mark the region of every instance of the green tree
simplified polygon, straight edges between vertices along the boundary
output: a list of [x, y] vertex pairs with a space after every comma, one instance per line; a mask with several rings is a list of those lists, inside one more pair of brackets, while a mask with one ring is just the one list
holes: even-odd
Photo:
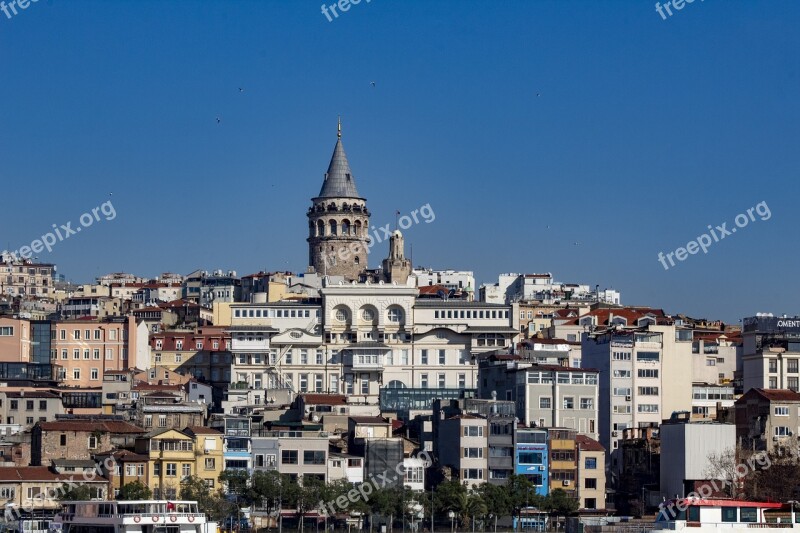
[[67, 484], [63, 484], [61, 488], [59, 500], [66, 501], [79, 501], [91, 499], [92, 493], [91, 489], [87, 485]]
[[490, 513], [495, 517], [501, 518], [511, 515], [513, 511], [511, 504], [511, 499], [506, 487], [489, 483], [485, 483], [479, 487], [477, 491]]
[[280, 475], [277, 471], [255, 471], [251, 479], [250, 484], [247, 490], [247, 499], [255, 504], [257, 508], [271, 512], [280, 508], [280, 500], [282, 499], [284, 487], [289, 485], [288, 477]]
[[219, 481], [225, 485], [227, 494], [234, 495], [239, 503], [246, 504], [252, 503], [250, 498], [252, 494], [250, 487], [251, 478], [247, 471], [242, 469], [225, 469], [219, 476]]
[[546, 506], [547, 510], [559, 516], [568, 516], [577, 511], [579, 507], [579, 503], [577, 499], [567, 494], [564, 490], [559, 488], [551, 491], [546, 500]]
[[152, 492], [148, 486], [137, 480], [137, 481], [132, 482], [125, 485], [121, 488], [118, 498], [120, 500], [146, 500], [152, 498]]
[[509, 507], [513, 516], [520, 517], [522, 508], [530, 507], [542, 507], [544, 502], [544, 498], [536, 493], [536, 488], [527, 477], [520, 475], [511, 475], [508, 479], [504, 487], [508, 500]]
[[235, 513], [237, 509], [235, 505], [229, 501], [221, 491], [216, 491], [212, 492], [204, 480], [196, 476], [192, 476], [182, 481], [181, 486], [180, 495], [181, 499], [186, 500], [197, 501], [199, 510], [207, 515], [214, 521], [220, 522]]

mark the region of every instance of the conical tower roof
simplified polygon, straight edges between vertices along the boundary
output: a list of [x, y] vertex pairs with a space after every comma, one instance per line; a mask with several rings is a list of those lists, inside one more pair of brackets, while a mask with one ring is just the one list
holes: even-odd
[[341, 198], [345, 197], [354, 198], [361, 198], [358, 193], [342, 142], [341, 137], [341, 123], [339, 123], [338, 136], [337, 142], [321, 189], [318, 197], [325, 198]]

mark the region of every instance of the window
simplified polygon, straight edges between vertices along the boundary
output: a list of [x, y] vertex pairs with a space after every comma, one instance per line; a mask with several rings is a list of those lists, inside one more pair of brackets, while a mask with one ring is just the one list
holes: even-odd
[[481, 480], [483, 479], [483, 469], [478, 469], [473, 468], [469, 469], [464, 469], [464, 479], [468, 479]]
[[593, 457], [586, 457], [585, 460], [585, 469], [596, 469], [597, 467], [597, 459]]
[[286, 352], [285, 364], [289, 365], [293, 364], [292, 357], [292, 350], [290, 350]]
[[738, 507], [721, 507], [722, 515], [722, 522], [738, 522], [737, 515]]
[[659, 373], [658, 369], [653, 369], [648, 368], [644, 369], [638, 369], [638, 378], [658, 378]]
[[73, 371], [73, 380], [80, 380], [81, 372], [80, 368], [74, 368]]
[[369, 374], [361, 374], [360, 376], [361, 388], [361, 395], [365, 395], [369, 394]]
[[788, 416], [789, 414], [789, 407], [787, 406], [776, 406], [774, 409], [774, 414], [777, 416]]
[[799, 391], [798, 390], [798, 378], [796, 377], [788, 377], [787, 380], [787, 388], [795, 392]]
[[428, 388], [428, 374], [421, 374], [420, 377], [420, 387], [423, 388]]
[[483, 432], [483, 426], [465, 426], [463, 429], [463, 436], [468, 437], [482, 437], [484, 433]]
[[159, 422], [158, 427], [161, 428], [166, 428], [167, 426], [167, 419], [166, 415], [159, 415]]
[[572, 397], [564, 397], [563, 400], [563, 408], [566, 409], [574, 409], [574, 398]]
[[99, 329], [95, 329], [94, 332], [94, 340], [101, 340], [101, 333]]
[[594, 478], [585, 478], [584, 483], [584, 488], [587, 489], [596, 489], [597, 487], [597, 480]]
[[466, 374], [462, 373], [458, 373], [458, 388], [461, 389], [466, 388]]
[[301, 349], [300, 352], [300, 364], [303, 365], [307, 365], [308, 363], [308, 351], [305, 349]]
[[446, 351], [444, 350], [438, 350], [438, 361], [439, 365], [445, 365], [446, 363]]
[[191, 464], [185, 462], [182, 466], [182, 476], [183, 478], [187, 478], [191, 476]]
[[88, 438], [88, 449], [96, 449], [98, 446], [98, 437], [93, 435]]
[[39, 410], [43, 411], [47, 410], [47, 400], [40, 400], [39, 403]]
[[289, 464], [298, 465], [298, 450], [281, 450], [281, 464]]
[[483, 458], [483, 448], [473, 447], [463, 448], [463, 458]]
[[98, 380], [99, 378], [99, 370], [96, 368], [92, 368], [90, 371], [90, 380]]
[[787, 372], [792, 373], [798, 373], [798, 359], [788, 359], [787, 362]]
[[758, 513], [757, 508], [753, 507], [740, 507], [740, 522], [758, 522]]
[[421, 351], [421, 364], [428, 364], [428, 350], [424, 349], [422, 350]]
[[782, 437], [791, 436], [791, 432], [788, 427], [784, 426], [777, 426], [775, 427], [774, 428], [774, 435], [778, 437]]
[[321, 350], [316, 350], [315, 357], [317, 366], [318, 365], [323, 365], [324, 363], [323, 355], [323, 351]]
[[549, 397], [540, 397], [539, 399], [540, 409], [551, 409], [551, 398]]
[[73, 333], [73, 339], [76, 340], [80, 340], [80, 330], [74, 330]]
[[656, 404], [639, 404], [637, 407], [637, 411], [640, 413], [657, 413], [659, 412], [658, 405]]
[[772, 389], [776, 389], [777, 387], [777, 378], [773, 377], [770, 377], [769, 380], [769, 388]]
[[612, 354], [612, 358], [613, 360], [622, 361], [630, 361], [631, 359], [631, 353], [629, 352], [613, 352]]
[[39, 487], [28, 487], [27, 492], [27, 498], [30, 499], [39, 498], [41, 493], [41, 488]]
[[768, 369], [770, 373], [777, 373], [777, 359], [770, 359], [768, 363]]
[[207, 470], [214, 470], [216, 467], [215, 462], [215, 458], [205, 458], [204, 467]]
[[594, 399], [592, 398], [581, 398], [580, 401], [580, 409], [588, 410], [594, 408]]
[[173, 477], [177, 476], [177, 464], [175, 463], [167, 463], [166, 466], [166, 475], [170, 477]]
[[527, 451], [521, 451], [518, 456], [518, 462], [521, 464], [543, 464], [543, 452]]
[[660, 360], [660, 356], [659, 352], [642, 351], [638, 351], [636, 357], [636, 361], [642, 361], [657, 362]]
[[0, 336], [13, 336], [14, 334], [14, 328], [9, 326], [5, 326], [7, 327], [0, 327]]
[[439, 389], [443, 389], [446, 388], [446, 377], [444, 373], [439, 373], [438, 376], [437, 380], [437, 384]]
[[616, 396], [630, 396], [630, 388], [626, 387], [619, 388], [615, 387], [614, 389], [613, 387], [613, 395]]
[[402, 321], [403, 313], [402, 309], [395, 307], [391, 307], [388, 311], [388, 321], [394, 323], [398, 323]]
[[304, 451], [303, 456], [303, 464], [317, 465], [321, 465], [325, 464], [325, 451]]
[[27, 400], [26, 403], [26, 411], [32, 411], [34, 408], [34, 401], [32, 400]]
[[153, 470], [154, 476], [159, 477], [161, 474], [161, 463], [156, 461], [153, 465]]
[[74, 349], [73, 352], [73, 359], [76, 360], [80, 359], [80, 350], [78, 349]]
[[644, 396], [657, 396], [659, 393], [659, 388], [657, 387], [638, 387], [638, 394]]
[[301, 392], [307, 392], [308, 390], [308, 374], [300, 374], [299, 377], [299, 388]]
[[613, 377], [616, 378], [630, 378], [631, 376], [631, 371], [629, 370], [614, 370], [613, 373]]

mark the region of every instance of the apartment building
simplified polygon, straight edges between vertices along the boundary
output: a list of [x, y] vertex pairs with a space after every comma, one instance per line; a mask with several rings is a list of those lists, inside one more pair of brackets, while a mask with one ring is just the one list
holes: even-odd
[[759, 314], [744, 319], [742, 334], [743, 390], [747, 391], [753, 388], [772, 389], [787, 389], [800, 392], [800, 317], [775, 317], [770, 314]]
[[342, 393], [355, 402], [378, 405], [380, 386], [427, 389], [473, 389], [476, 378], [474, 355], [510, 346], [517, 333], [509, 306], [472, 302], [417, 298], [417, 290], [412, 280], [405, 284], [372, 283], [329, 285], [320, 289], [321, 299], [305, 299], [304, 303], [280, 302], [265, 304], [231, 304], [230, 333], [233, 359], [227, 405], [272, 403], [296, 393]]
[[189, 330], [172, 330], [149, 334], [149, 344], [151, 357], [148, 368], [162, 368], [170, 372], [190, 375], [213, 386], [221, 388], [230, 383], [230, 377], [232, 359], [231, 354], [231, 335], [223, 327], [204, 326]]
[[576, 435], [578, 476], [577, 485], [580, 509], [590, 510], [597, 509], [605, 509], [606, 493], [605, 450], [599, 442], [585, 435]]
[[0, 423], [10, 425], [18, 425], [21, 432], [31, 429], [35, 423], [54, 420], [57, 414], [64, 414], [64, 409], [61, 397], [53, 392], [42, 390], [21, 389], [23, 390], [10, 390], [6, 391], [0, 390]]
[[577, 432], [572, 429], [555, 427], [547, 429], [548, 433], [549, 469], [549, 488], [550, 492], [556, 489], [563, 489], [569, 497], [577, 498], [578, 494], [576, 483], [578, 479], [578, 457]]
[[550, 477], [549, 470], [549, 430], [523, 426], [519, 425], [516, 430], [515, 440], [514, 461], [516, 474], [525, 476], [533, 485], [537, 494], [545, 497], [549, 492]]
[[[5, 466], [0, 468], [0, 497], [5, 501], [6, 506], [22, 510], [22, 516], [27, 516], [34, 510], [38, 512], [40, 516], [55, 513], [60, 507], [60, 500], [46, 496], [60, 493], [60, 488], [65, 484], [65, 476], [46, 466], [33, 466], [17, 467]], [[106, 499], [108, 480], [99, 477], [94, 479], [81, 480], [81, 483], [88, 487], [92, 498]]]
[[195, 475], [205, 481], [206, 485], [212, 489], [217, 487], [219, 476], [224, 469], [224, 438], [222, 433], [214, 429], [202, 426], [191, 426], [184, 428], [183, 432], [193, 439], [197, 457], [195, 468]]
[[205, 456], [196, 454], [196, 442], [192, 435], [180, 430], [172, 428], [154, 430], [137, 438], [135, 446], [135, 453], [148, 456], [148, 467], [147, 476], [154, 499], [175, 499], [179, 496], [181, 480], [197, 474], [197, 460], [204, 461]]
[[352, 460], [341, 456], [334, 461], [329, 452], [329, 437], [327, 432], [315, 431], [274, 431], [260, 430], [253, 437], [253, 464], [255, 470], [276, 470], [294, 480], [313, 478], [326, 482], [332, 480], [329, 476], [329, 469], [333, 466], [337, 471], [334, 479], [348, 478], [352, 476], [358, 477], [352, 469], [360, 471], [360, 476], [363, 481], [363, 458], [358, 457]]
[[56, 268], [55, 264], [39, 263], [34, 261], [17, 259], [5, 252], [0, 255], [0, 294], [11, 296], [53, 297], [55, 292], [54, 279]]
[[146, 331], [138, 325], [133, 317], [119, 317], [103, 320], [64, 320], [50, 324], [51, 346], [51, 357], [57, 373], [56, 378], [65, 385], [73, 387], [102, 387], [103, 378], [105, 371], [123, 371], [142, 362], [136, 360], [140, 352], [138, 348], [140, 342], [146, 349]]
[[125, 485], [138, 482], [148, 486], [150, 481], [148, 477], [149, 471], [148, 464], [150, 455], [144, 454], [138, 454], [128, 450], [118, 449], [93, 455], [95, 459], [91, 463], [94, 468], [100, 468], [102, 477], [108, 479], [109, 495], [113, 495], [113, 499], [118, 499], [121, 490]]
[[800, 393], [786, 389], [770, 389], [752, 388], [735, 402], [735, 413], [736, 439], [744, 448], [758, 451], [763, 450], [771, 452], [780, 447], [793, 447], [800, 432]]
[[593, 437], [598, 437], [599, 371], [589, 368], [573, 368], [554, 365], [538, 365], [525, 362], [518, 355], [491, 355], [480, 362], [479, 369], [479, 397], [488, 398], [496, 391], [506, 394], [503, 399], [516, 402], [518, 419], [526, 426], [570, 428]]
[[618, 446], [624, 429], [634, 427], [658, 426], [663, 418], [676, 411], [691, 411], [692, 402], [692, 364], [692, 331], [678, 329], [655, 314], [630, 311], [623, 315], [617, 315], [620, 311], [614, 309], [614, 315], [606, 318], [604, 327], [597, 327], [584, 337], [582, 351], [583, 365], [599, 369], [599, 440], [610, 455], [610, 468], [618, 473], [621, 468]]
[[[348, 453], [365, 458], [364, 472], [366, 479], [378, 479], [387, 472], [396, 471], [404, 461], [404, 442], [402, 438], [393, 436], [391, 422], [379, 416], [349, 416], [348, 421]], [[386, 486], [396, 487], [403, 483], [403, 479], [399, 478], [395, 479], [390, 478]]]
[[483, 417], [462, 412], [456, 414], [448, 415], [453, 410], [448, 406], [443, 406], [437, 400], [434, 404], [433, 424], [434, 432], [434, 455], [437, 459], [440, 467], [447, 467], [451, 469], [453, 478], [472, 488], [485, 483], [489, 479], [488, 459], [489, 445], [488, 441], [489, 427], [487, 419]]

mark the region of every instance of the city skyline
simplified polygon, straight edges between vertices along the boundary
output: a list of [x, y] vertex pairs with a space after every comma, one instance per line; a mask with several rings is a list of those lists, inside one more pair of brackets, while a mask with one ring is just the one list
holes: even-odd
[[[329, 22], [315, 3], [215, 6], [114, 4], [98, 9], [84, 3], [39, 3], [8, 19], [0, 15], [0, 44], [14, 52], [0, 60], [9, 77], [2, 88], [4, 125], [0, 135], [5, 155], [0, 177], [37, 208], [8, 200], [0, 247], [14, 250], [111, 198], [118, 215], [39, 255], [71, 280], [85, 282], [114, 270], [152, 277], [162, 272], [224, 269], [246, 274], [262, 270], [305, 271], [308, 199], [316, 193], [330, 156], [339, 114], [352, 170], [377, 227], [395, 224], [396, 216], [430, 203], [437, 221], [411, 226], [404, 234], [415, 266], [474, 271], [478, 284], [495, 282], [501, 272], [552, 272], [557, 280], [618, 289], [625, 305], [647, 305], [733, 323], [759, 312], [796, 314], [797, 285], [790, 280], [779, 293], [763, 289], [762, 279], [779, 279], [797, 252], [786, 246], [798, 214], [792, 209], [790, 180], [797, 165], [796, 57], [782, 51], [797, 49], [797, 35], [785, 30], [799, 9], [791, 3], [777, 3], [768, 11], [744, 2], [731, 7], [702, 2], [664, 20], [649, 6], [584, 6], [579, 10], [555, 4], [512, 5], [502, 14], [463, 4], [456, 18], [446, 5], [364, 3]], [[772, 215], [665, 270], [658, 256], [673, 251], [762, 202], [768, 203]], [[389, 253], [383, 242], [373, 249], [368, 265], [374, 269]], [[59, 46], [45, 36], [62, 34]]]

